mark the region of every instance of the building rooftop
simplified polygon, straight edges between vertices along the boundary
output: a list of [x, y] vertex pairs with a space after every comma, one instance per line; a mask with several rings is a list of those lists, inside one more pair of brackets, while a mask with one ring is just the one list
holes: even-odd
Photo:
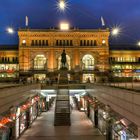
[[[133, 51], [140, 50], [140, 47], [136, 45], [110, 45], [110, 50], [113, 51], [117, 50], [115, 51], [120, 50], [122, 51], [129, 50]], [[0, 50], [6, 50], [4, 51], [9, 50], [18, 50], [18, 44], [13, 45], [15, 44], [11, 45], [0, 45]]]
[[22, 31], [37, 32], [62, 32], [60, 31], [65, 32], [107, 32], [110, 30], [108, 28], [102, 29], [103, 28], [95, 29], [82, 28], [78, 29], [80, 28], [70, 27], [70, 29], [69, 29], [65, 31], [64, 31], [59, 28], [49, 27], [51, 28], [41, 29], [37, 29], [25, 28], [21, 28], [20, 27], [19, 32]]
[[133, 51], [140, 50], [140, 46], [136, 45], [125, 45], [127, 44], [123, 45], [125, 44], [122, 44], [118, 45], [110, 45], [110, 49], [111, 51], [115, 50], [113, 51], [117, 50], [115, 51], [120, 50], [122, 51], [129, 50]]
[[15, 44], [11, 45], [0, 45], [0, 50], [6, 50], [4, 51], [9, 50], [18, 50], [18, 45], [17, 44], [13, 45]]

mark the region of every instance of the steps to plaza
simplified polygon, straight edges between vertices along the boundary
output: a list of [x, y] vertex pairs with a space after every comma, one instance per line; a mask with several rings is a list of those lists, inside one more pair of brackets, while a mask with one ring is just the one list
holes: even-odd
[[70, 102], [69, 95], [68, 82], [67, 71], [65, 70], [61, 70], [59, 77], [58, 87], [56, 99], [55, 114], [54, 125], [57, 126], [67, 126], [71, 125], [70, 114]]

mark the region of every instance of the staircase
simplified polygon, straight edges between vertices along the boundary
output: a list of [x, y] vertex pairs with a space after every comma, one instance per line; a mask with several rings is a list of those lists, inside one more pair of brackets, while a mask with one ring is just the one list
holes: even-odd
[[65, 71], [61, 73], [60, 72], [59, 78], [59, 82], [58, 87], [56, 100], [55, 113], [55, 118], [54, 125], [57, 126], [67, 126], [71, 125], [70, 116], [70, 101], [69, 96], [68, 81], [67, 72]]

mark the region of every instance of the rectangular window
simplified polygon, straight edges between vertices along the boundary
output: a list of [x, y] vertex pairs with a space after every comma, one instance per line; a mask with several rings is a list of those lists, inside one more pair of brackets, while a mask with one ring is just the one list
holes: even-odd
[[48, 40], [46, 40], [46, 46], [48, 46]]
[[56, 40], [56, 46], [58, 46], [59, 42], [58, 44], [58, 40]]
[[80, 46], [84, 45], [82, 44], [82, 40], [80, 40]]
[[45, 46], [45, 42], [46, 41], [42, 40], [42, 46]]
[[35, 45], [38, 46], [38, 42], [39, 41], [35, 40]]
[[97, 42], [98, 41], [94, 40], [94, 46], [97, 46]]
[[70, 46], [73, 46], [73, 43], [71, 39], [70, 42]]
[[32, 40], [31, 45], [32, 46], [34, 46], [34, 40]]

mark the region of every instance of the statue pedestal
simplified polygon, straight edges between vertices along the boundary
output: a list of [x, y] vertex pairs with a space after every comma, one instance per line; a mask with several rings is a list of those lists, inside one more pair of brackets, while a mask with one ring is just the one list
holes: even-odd
[[68, 73], [67, 68], [62, 68], [60, 69], [59, 78], [59, 84], [68, 84]]

